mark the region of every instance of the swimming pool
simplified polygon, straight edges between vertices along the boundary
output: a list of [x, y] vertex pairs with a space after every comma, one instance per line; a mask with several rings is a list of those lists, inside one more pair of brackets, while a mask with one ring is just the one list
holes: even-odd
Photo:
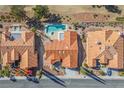
[[54, 32], [62, 31], [66, 31], [67, 27], [67, 25], [65, 24], [48, 24], [48, 26], [47, 24], [45, 28], [45, 32], [47, 35], [51, 35], [55, 33]]

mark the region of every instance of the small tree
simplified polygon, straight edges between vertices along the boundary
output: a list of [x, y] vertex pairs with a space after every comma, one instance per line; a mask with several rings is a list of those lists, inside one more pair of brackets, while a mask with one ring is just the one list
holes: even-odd
[[19, 19], [19, 21], [24, 19], [26, 15], [25, 9], [24, 11], [25, 6], [20, 5], [22, 6], [18, 5], [13, 5], [11, 8], [11, 13], [18, 21]]
[[3, 16], [2, 14], [1, 19], [3, 19], [4, 21], [5, 17], [4, 14]]
[[7, 66], [3, 67], [3, 68], [1, 72], [1, 75], [4, 76], [9, 77], [10, 75], [10, 71], [8, 66]]
[[33, 8], [32, 9], [34, 10], [34, 14], [37, 19], [46, 18], [47, 17], [49, 13], [49, 9], [48, 6], [44, 5], [37, 5]]
[[42, 70], [38, 70], [37, 73], [38, 78], [41, 79], [43, 75], [43, 71]]
[[83, 63], [84, 67], [88, 68], [88, 66], [85, 62], [84, 65]]
[[36, 32], [37, 29], [34, 27], [32, 27], [31, 30], [32, 32]]
[[105, 76], [105, 72], [102, 70], [100, 70], [99, 73], [103, 76]]
[[80, 74], [85, 75], [89, 74], [81, 67], [80, 68]]
[[86, 36], [83, 32], [82, 37], [82, 41], [85, 42], [86, 42]]

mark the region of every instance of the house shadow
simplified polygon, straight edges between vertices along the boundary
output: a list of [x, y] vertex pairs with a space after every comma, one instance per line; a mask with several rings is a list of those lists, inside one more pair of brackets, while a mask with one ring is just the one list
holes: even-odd
[[92, 73], [88, 70], [86, 68], [82, 67], [82, 69], [84, 69], [87, 73], [88, 76], [97, 81], [105, 85], [105, 80], [99, 77]]
[[82, 62], [83, 63], [86, 56], [86, 53], [84, 47], [82, 43], [82, 41], [79, 35], [78, 34], [78, 39], [77, 37], [78, 43], [78, 67], [82, 66]]
[[51, 80], [60, 85], [64, 87], [66, 87], [65, 82], [53, 74], [49, 72], [44, 69], [43, 70], [43, 74]]
[[41, 40], [41, 36], [36, 36], [36, 42], [35, 40], [36, 45], [37, 46], [35, 46], [38, 53], [38, 70], [42, 69], [43, 67], [43, 63], [44, 59], [43, 61], [43, 56], [45, 52], [44, 45], [43, 46], [43, 41]]

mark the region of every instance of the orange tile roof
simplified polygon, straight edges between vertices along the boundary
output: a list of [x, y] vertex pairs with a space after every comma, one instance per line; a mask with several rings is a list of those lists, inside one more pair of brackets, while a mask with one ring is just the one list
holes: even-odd
[[120, 35], [121, 31], [104, 30], [103, 30], [99, 30], [101, 31], [91, 31], [87, 32], [87, 50], [86, 48], [87, 56], [87, 63], [89, 67], [94, 67], [96, 66], [96, 62], [94, 62], [94, 59], [100, 59], [100, 63], [103, 64], [104, 64], [111, 68], [118, 69], [123, 69], [124, 67], [124, 63], [123, 65], [124, 61], [124, 45], [123, 47], [124, 42], [124, 38], [121, 36]]
[[77, 33], [73, 31], [68, 31], [64, 32], [64, 40], [54, 40], [51, 42], [49, 42], [45, 43], [45, 54], [46, 58], [45, 56], [46, 61], [45, 64], [49, 65], [53, 64], [58, 60], [62, 60], [62, 66], [68, 68], [74, 68], [78, 67], [78, 46], [77, 37]]
[[[15, 60], [19, 60], [20, 56], [21, 57], [20, 68], [29, 68], [36, 67], [38, 66], [37, 61], [38, 61], [37, 58], [37, 52], [35, 50], [35, 34], [33, 32], [29, 31], [23, 31], [21, 34], [21, 38], [11, 41], [7, 39], [8, 40], [2, 39], [1, 42], [1, 53], [3, 57], [3, 62], [4, 66], [8, 64], [9, 63], [14, 63]], [[2, 35], [2, 38], [6, 38], [5, 35]]]

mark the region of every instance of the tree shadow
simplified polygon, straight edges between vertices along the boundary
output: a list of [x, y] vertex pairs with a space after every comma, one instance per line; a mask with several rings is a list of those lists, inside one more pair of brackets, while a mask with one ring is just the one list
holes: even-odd
[[57, 77], [53, 74], [43, 69], [43, 74], [50, 79], [55, 82], [63, 86], [63, 87], [67, 87], [65, 85], [65, 82], [59, 78]]
[[35, 46], [38, 53], [38, 69], [42, 69], [43, 65], [43, 57], [45, 50], [43, 45], [43, 41], [41, 40], [41, 36], [36, 36], [35, 44], [36, 43], [35, 45], [37, 46]]
[[50, 23], [62, 23], [61, 18], [62, 17], [58, 14], [53, 13], [49, 13], [46, 17], [48, 19], [43, 22]]
[[88, 70], [86, 68], [82, 67], [87, 73], [88, 76], [97, 81], [105, 85], [105, 80], [100, 78], [101, 77], [99, 77], [92, 73]]
[[30, 18], [27, 18], [26, 21], [26, 26], [27, 24], [28, 28], [32, 28], [33, 27], [39, 30], [44, 30], [44, 26], [42, 22], [38, 19], [34, 17]]

